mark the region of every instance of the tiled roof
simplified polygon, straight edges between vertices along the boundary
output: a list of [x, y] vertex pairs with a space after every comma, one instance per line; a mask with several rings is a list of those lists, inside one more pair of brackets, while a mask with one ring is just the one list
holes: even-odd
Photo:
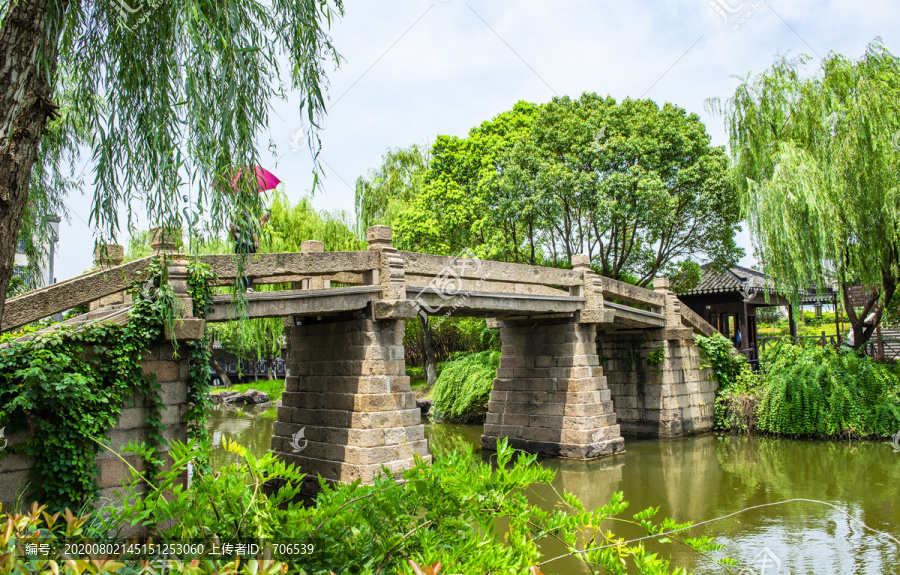
[[[719, 293], [738, 293], [747, 288], [758, 293], [777, 293], [773, 287], [767, 286], [765, 274], [756, 270], [739, 266], [735, 266], [729, 269], [725, 273], [715, 272], [707, 265], [702, 266], [700, 281], [696, 287], [678, 295], [695, 295]], [[833, 292], [832, 288], [827, 288], [819, 292], [813, 285], [800, 298], [805, 302], [812, 302], [823, 299], [823, 296], [830, 296]]]
[[739, 266], [735, 266], [729, 269], [724, 273], [715, 272], [707, 265], [703, 265], [700, 281], [696, 287], [680, 295], [693, 295], [715, 293], [739, 292], [746, 287], [759, 292], [764, 291], [774, 291], [766, 287], [765, 275], [759, 271]]

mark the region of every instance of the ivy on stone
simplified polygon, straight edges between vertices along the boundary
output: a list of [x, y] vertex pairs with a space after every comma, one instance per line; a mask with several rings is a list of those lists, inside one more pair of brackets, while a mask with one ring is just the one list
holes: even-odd
[[[24, 342], [10, 342], [0, 350], [0, 427], [9, 427], [9, 431], [28, 430], [31, 439], [8, 450], [34, 457], [29, 498], [49, 503], [55, 509], [78, 509], [94, 498], [99, 471], [95, 462], [100, 440], [108, 439], [110, 429], [116, 425], [126, 401], [136, 396], [145, 396], [150, 407], [148, 440], [141, 452], [150, 473], [158, 471], [162, 463], [158, 453], [164, 441], [164, 426], [161, 421], [161, 386], [141, 369], [141, 356], [144, 351], [163, 342], [165, 324], [173, 321], [174, 294], [167, 280], [167, 268], [162, 258], [151, 261], [142, 279], [132, 286], [133, 305], [126, 324], [98, 323], [77, 327], [63, 326]], [[190, 408], [186, 416], [195, 436], [198, 427], [203, 428], [202, 420], [207, 384], [198, 369], [192, 369], [189, 385]], [[196, 265], [191, 268], [191, 294], [199, 308], [194, 311], [200, 316], [208, 310], [210, 271]], [[200, 342], [191, 344], [191, 360], [203, 361], [196, 347], [207, 348]]]

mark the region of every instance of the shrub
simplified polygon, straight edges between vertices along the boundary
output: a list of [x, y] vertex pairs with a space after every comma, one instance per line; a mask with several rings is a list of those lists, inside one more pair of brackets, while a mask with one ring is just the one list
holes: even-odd
[[[650, 508], [628, 517], [623, 515], [628, 505], [618, 492], [609, 504], [589, 512], [577, 498], [565, 491], [548, 511], [528, 500], [533, 485], [552, 482], [555, 472], [538, 465], [534, 455], [515, 454], [503, 441], [498, 445], [495, 466], [473, 459], [471, 449], [437, 456], [432, 465], [420, 460], [398, 478], [383, 474], [371, 487], [358, 483], [323, 486], [313, 505], [306, 505], [293, 497], [305, 476], [292, 465], [288, 467], [271, 452], [258, 459], [241, 446], [225, 441], [224, 446], [241, 460], [212, 474], [195, 469], [189, 488], [181, 487], [196, 446], [172, 442], [173, 467], [146, 478], [133, 470], [125, 506], [102, 518], [97, 514], [80, 519], [69, 514], [51, 517], [38, 508], [26, 516], [0, 516], [0, 573], [135, 573], [142, 564], [133, 558], [107, 557], [102, 564], [70, 559], [51, 564], [47, 558], [22, 557], [24, 545], [38, 538], [75, 543], [123, 524], [141, 526], [156, 536], [156, 543], [217, 538], [220, 544], [254, 541], [273, 552], [270, 560], [247, 556], [239, 558], [182, 557], [180, 563], [168, 558], [165, 572], [201, 575], [216, 573], [279, 573], [325, 575], [330, 572], [369, 574], [414, 574], [413, 562], [437, 572], [439, 561], [449, 573], [540, 573], [541, 542], [549, 538], [559, 543], [556, 549], [585, 561], [588, 572], [637, 572], [653, 575], [684, 572], [644, 547], [644, 542], [627, 542], [608, 529], [612, 518], [650, 536], [664, 546], [675, 540], [702, 553], [723, 548], [706, 537], [681, 538], [690, 523], [676, 524], [671, 519], [653, 520], [659, 508]], [[141, 498], [134, 493], [140, 483], [147, 483], [153, 493]], [[142, 556], [143, 562], [158, 566], [161, 556]], [[290, 542], [294, 549], [272, 546], [272, 542]], [[311, 552], [298, 547], [313, 544]], [[734, 565], [727, 557], [719, 562]], [[281, 487], [270, 485], [277, 478]]]
[[717, 394], [715, 410], [715, 424], [718, 429], [746, 432], [756, 429], [759, 404], [759, 397], [764, 381], [758, 372], [753, 372], [749, 368], [744, 370], [737, 376], [737, 380], [731, 386], [719, 389]]
[[893, 364], [880, 363], [847, 349], [837, 350], [829, 346], [799, 346], [782, 341], [766, 349], [761, 362], [764, 384], [761, 389], [758, 413], [758, 429], [766, 432], [793, 435], [828, 436], [888, 436], [900, 429], [900, 368]]
[[[429, 319], [433, 345], [436, 360], [440, 363], [457, 353], [471, 353], [491, 350], [500, 351], [499, 330], [487, 328], [485, 320], [480, 318], [464, 318], [436, 316]], [[407, 364], [414, 366], [424, 366], [426, 358], [423, 327], [417, 318], [406, 322], [404, 342]]]
[[703, 353], [707, 361], [702, 367], [707, 367], [711, 368], [719, 385], [719, 393], [736, 384], [741, 374], [749, 368], [745, 357], [736, 351], [733, 344], [723, 336], [717, 333], [711, 337], [695, 335], [694, 340]]
[[496, 351], [486, 351], [478, 353], [457, 356], [446, 362], [435, 386], [432, 411], [434, 419], [457, 423], [465, 423], [483, 421], [492, 389], [493, 382], [499, 363], [500, 353]]

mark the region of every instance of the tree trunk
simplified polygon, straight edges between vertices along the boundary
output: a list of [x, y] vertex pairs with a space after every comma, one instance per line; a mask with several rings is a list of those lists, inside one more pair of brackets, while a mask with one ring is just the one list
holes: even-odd
[[226, 372], [218, 362], [212, 354], [213, 338], [209, 339], [210, 364], [213, 369], [216, 373], [219, 378], [222, 382], [223, 386], [227, 387], [231, 387], [232, 384]]
[[[864, 350], [880, 323], [886, 306], [880, 305], [877, 295], [873, 293], [872, 297], [863, 309], [862, 313], [857, 315], [854, 308], [850, 305], [849, 292], [848, 286], [842, 286], [842, 292], [845, 308], [853, 335], [853, 350]], [[883, 274], [884, 302], [890, 302], [897, 288], [897, 280], [888, 273]], [[864, 324], [866, 319], [873, 311], [875, 315], [874, 321], [868, 325]]]
[[275, 380], [273, 367], [274, 361], [272, 357], [268, 356], [266, 359], [267, 377], [267, 381], [271, 381]]
[[433, 386], [437, 379], [436, 366], [436, 358], [434, 350], [432, 334], [429, 326], [429, 322], [427, 317], [423, 315], [419, 315], [420, 320], [423, 328], [423, 337], [426, 359], [426, 367], [425, 371], [426, 379], [426, 385], [429, 387]]
[[[0, 28], [0, 52], [3, 56], [0, 72], [0, 319], [3, 314], [7, 287], [14, 271], [14, 260], [21, 221], [27, 204], [31, 175], [47, 120], [56, 114], [56, 107], [52, 102], [57, 64], [59, 31], [68, 4], [68, 0], [20, 0], [12, 4]], [[42, 68], [41, 51], [47, 66]]]

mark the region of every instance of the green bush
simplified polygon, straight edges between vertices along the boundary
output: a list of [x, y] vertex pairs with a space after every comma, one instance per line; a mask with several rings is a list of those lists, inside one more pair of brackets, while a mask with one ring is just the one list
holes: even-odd
[[[471, 353], [491, 350], [500, 351], [499, 329], [487, 328], [485, 319], [477, 318], [436, 316], [430, 318], [429, 323], [432, 334], [432, 341], [436, 360], [441, 363], [457, 353]], [[424, 366], [426, 359], [423, 328], [420, 320], [417, 318], [406, 322], [404, 342], [407, 366]]]
[[888, 436], [900, 430], [900, 369], [897, 365], [880, 363], [849, 350], [836, 350], [829, 346], [800, 346], [781, 341], [765, 350], [760, 364], [764, 383], [760, 388], [757, 426], [759, 430], [771, 433], [827, 437], [836, 436]]
[[483, 421], [491, 394], [493, 381], [499, 364], [500, 352], [494, 351], [485, 351], [466, 355], [456, 356], [445, 363], [442, 371], [435, 385], [432, 412], [434, 419], [456, 423], [466, 423]]
[[707, 367], [711, 368], [719, 385], [719, 393], [736, 384], [741, 374], [749, 368], [745, 357], [736, 351], [733, 344], [726, 338], [717, 333], [710, 337], [695, 335], [694, 340], [703, 353], [706, 360], [702, 367]]
[[715, 408], [715, 428], [733, 431], [748, 432], [757, 428], [757, 417], [759, 405], [759, 397], [763, 387], [764, 380], [758, 372], [751, 371], [748, 367], [741, 372], [732, 385], [718, 389]]
[[[312, 505], [295, 498], [305, 475], [270, 452], [259, 458], [226, 439], [222, 445], [241, 460], [211, 473], [195, 469], [189, 487], [183, 486], [187, 469], [196, 452], [196, 444], [171, 443], [172, 468], [145, 476], [132, 469], [123, 505], [80, 519], [69, 514], [51, 517], [36, 506], [29, 515], [0, 517], [0, 573], [133, 574], [147, 563], [156, 568], [162, 558], [143, 555], [141, 559], [113, 557], [89, 564], [85, 561], [28, 557], [16, 552], [30, 542], [79, 542], [117, 532], [118, 526], [139, 525], [155, 536], [156, 543], [218, 540], [218, 545], [252, 541], [270, 549], [272, 558], [195, 556], [177, 561], [171, 558], [157, 572], [202, 575], [217, 573], [317, 575], [438, 573], [440, 562], [448, 573], [539, 573], [543, 540], [554, 539], [560, 556], [571, 555], [585, 561], [585, 571], [655, 575], [685, 573], [643, 545], [670, 545], [669, 540], [690, 546], [708, 559], [708, 552], [723, 549], [706, 537], [682, 538], [690, 524], [656, 519], [657, 507], [628, 516], [621, 492], [614, 494], [609, 504], [589, 511], [573, 494], [563, 492], [548, 511], [529, 500], [531, 486], [552, 482], [555, 472], [538, 465], [534, 455], [515, 454], [504, 442], [499, 443], [494, 466], [473, 458], [471, 450], [436, 455], [432, 464], [419, 460], [399, 477], [381, 475], [373, 485], [325, 483]], [[627, 542], [608, 528], [614, 515], [617, 523], [653, 536], [656, 541]], [[272, 542], [289, 542], [294, 548], [273, 546]], [[142, 485], [151, 491], [144, 496], [136, 492]], [[727, 557], [722, 564], [735, 565]]]

